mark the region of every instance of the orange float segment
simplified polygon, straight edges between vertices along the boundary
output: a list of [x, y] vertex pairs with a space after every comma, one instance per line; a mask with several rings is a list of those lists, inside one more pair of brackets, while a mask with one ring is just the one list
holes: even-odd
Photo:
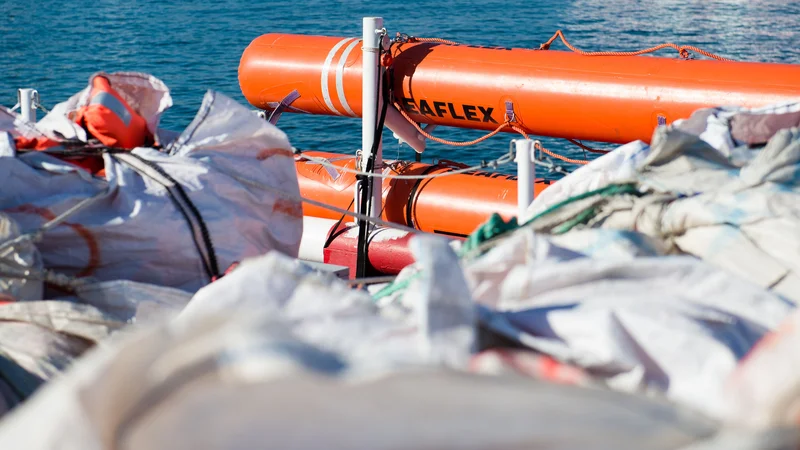
[[[476, 171], [475, 172], [421, 180], [383, 179], [383, 219], [425, 231], [456, 236], [467, 236], [496, 212], [506, 220], [517, 215], [517, 177], [497, 173]], [[301, 157], [296, 163], [300, 191], [303, 197], [351, 210], [356, 179], [354, 174], [346, 172], [337, 173], [323, 165]], [[448, 165], [434, 165], [416, 162], [384, 161], [390, 168], [383, 173], [407, 175], [435, 174], [455, 170]], [[353, 169], [356, 158], [334, 153], [318, 152], [303, 152], [306, 156], [329, 159], [333, 165]], [[303, 212], [305, 216], [339, 219], [342, 214], [303, 202]], [[535, 184], [535, 193], [539, 193], [548, 186], [549, 182], [538, 180]]]
[[262, 109], [269, 109], [270, 103], [279, 102], [291, 91], [298, 90], [300, 97], [291, 106], [315, 114], [344, 115], [360, 117], [362, 104], [361, 99], [361, 40], [356, 38], [303, 36], [311, 39], [296, 39], [297, 35], [281, 34], [266, 34], [257, 38], [244, 50], [239, 67], [239, 80], [242, 91], [249, 102]]
[[[800, 65], [706, 60], [695, 60], [642, 56], [585, 56], [572, 52], [501, 48], [489, 48], [421, 42], [396, 45], [393, 51], [394, 93], [397, 100], [414, 120], [425, 123], [488, 130], [494, 130], [505, 118], [507, 101], [511, 102], [516, 122], [528, 133], [536, 135], [624, 143], [639, 139], [648, 143], [657, 125], [688, 117], [695, 109], [725, 105], [755, 107], [796, 99], [800, 94]], [[354, 38], [269, 34], [257, 38], [244, 50], [239, 67], [240, 86], [246, 99], [257, 108], [268, 109], [295, 88], [301, 96], [292, 106], [313, 114], [360, 116], [361, 100], [361, 62], [360, 41]]]

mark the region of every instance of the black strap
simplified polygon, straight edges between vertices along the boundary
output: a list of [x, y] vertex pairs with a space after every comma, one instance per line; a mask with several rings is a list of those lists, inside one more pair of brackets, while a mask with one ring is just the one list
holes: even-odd
[[[126, 164], [143, 176], [148, 177], [165, 187], [173, 203], [183, 216], [189, 226], [194, 243], [197, 249], [206, 272], [210, 280], [220, 277], [219, 267], [213, 244], [207, 227], [199, 211], [190, 199], [181, 185], [155, 162], [147, 160], [138, 155], [131, 153], [112, 153], [112, 157]], [[200, 240], [197, 235], [199, 229]]]
[[[341, 230], [338, 230], [341, 224], [344, 220], [347, 214], [343, 214], [331, 230], [331, 232], [323, 246], [323, 249], [327, 248], [336, 238], [342, 234], [347, 231], [347, 227]], [[346, 209], [349, 210], [353, 206], [355, 199], [353, 199], [350, 203]]]
[[[409, 194], [406, 207], [406, 226], [413, 228], [417, 228], [417, 227], [413, 219], [413, 211], [416, 204], [416, 199], [418, 195], [418, 191], [423, 181], [427, 180], [422, 178], [417, 179]], [[435, 164], [428, 167], [419, 174], [422, 175], [427, 175], [434, 170], [440, 169], [442, 167]]]

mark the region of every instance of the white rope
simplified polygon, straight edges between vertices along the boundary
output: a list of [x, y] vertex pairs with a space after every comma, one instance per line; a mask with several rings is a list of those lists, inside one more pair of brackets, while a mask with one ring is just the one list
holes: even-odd
[[36, 108], [41, 110], [47, 114], [51, 111], [48, 109], [36, 100], [33, 102], [33, 106]]
[[397, 175], [365, 172], [355, 169], [335, 165], [325, 159], [308, 156], [300, 154], [302, 157], [308, 160], [339, 171], [369, 177], [387, 179], [423, 180], [455, 175], [488, 168], [495, 169], [502, 165], [508, 164], [514, 161], [514, 157], [513, 152], [504, 155], [494, 160], [487, 162], [483, 162], [479, 165], [432, 174], [420, 175]]
[[320, 207], [365, 221], [371, 222], [377, 225], [381, 225], [385, 227], [392, 228], [416, 234], [423, 234], [423, 231], [407, 227], [399, 224], [386, 221], [373, 217], [347, 210], [338, 207], [313, 200], [300, 196], [291, 196], [292, 199], [299, 199], [304, 202]]
[[270, 191], [286, 199], [304, 202], [342, 214], [389, 228], [393, 228], [411, 233], [418, 234], [425, 233], [420, 230], [415, 229], [366, 215], [344, 209], [328, 204], [307, 198], [300, 195], [294, 195], [268, 185], [263, 184], [243, 177], [229, 171], [227, 174], [238, 181], [256, 188]]
[[543, 160], [534, 158], [533, 160], [534, 164], [543, 167], [547, 168], [552, 171], [564, 174], [567, 175], [571, 172], [566, 171], [562, 166], [553, 164], [552, 162], [548, 162]]
[[76, 278], [47, 269], [40, 270], [25, 266], [14, 258], [12, 252], [21, 244], [25, 242], [38, 242], [46, 232], [62, 223], [71, 216], [94, 203], [108, 191], [103, 189], [93, 196], [82, 200], [51, 220], [48, 221], [36, 230], [16, 237], [0, 244], [0, 264], [19, 271], [18, 273], [10, 272], [0, 272], [0, 277], [12, 278], [41, 281], [54, 285], [72, 289], [83, 284], [92, 282], [91, 278]]
[[93, 196], [82, 200], [51, 220], [42, 225], [39, 229], [29, 233], [23, 234], [17, 237], [4, 242], [0, 244], [0, 251], [17, 245], [25, 241], [38, 242], [44, 233], [57, 226], [74, 214], [94, 203], [102, 196], [107, 193], [107, 189], [99, 192]]
[[[28, 280], [35, 281], [41, 281], [45, 283], [66, 288], [73, 289], [83, 285], [94, 283], [94, 279], [86, 277], [82, 278], [78, 278], [55, 272], [48, 269], [41, 270], [30, 268], [26, 268], [18, 273], [5, 271], [0, 271], [0, 278], [7, 278]], [[3, 263], [4, 264], [9, 260], [4, 260]]]

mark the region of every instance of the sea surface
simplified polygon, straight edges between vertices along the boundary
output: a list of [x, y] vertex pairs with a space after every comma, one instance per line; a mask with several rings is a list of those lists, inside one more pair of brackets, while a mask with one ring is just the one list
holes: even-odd
[[[24, 86], [38, 89], [44, 106], [52, 106], [85, 87], [91, 74], [97, 71], [138, 71], [150, 73], [164, 81], [172, 91], [174, 106], [164, 115], [162, 126], [180, 131], [190, 123], [206, 90], [213, 89], [247, 104], [238, 87], [237, 72], [241, 51], [258, 35], [274, 32], [360, 37], [362, 16], [382, 16], [391, 36], [398, 31], [422, 37], [439, 37], [471, 44], [535, 48], [560, 28], [578, 48], [594, 51], [606, 50], [631, 51], [665, 42], [696, 46], [736, 60], [800, 63], [800, 2], [783, 0], [673, 1], [586, 0], [535, 2], [478, 0], [368, 2], [351, 0], [244, 1], [95, 0], [91, 2], [69, 2], [61, 0], [0, 0], [0, 104], [11, 107], [16, 101], [16, 89]], [[285, 114], [279, 123], [296, 148], [353, 153], [360, 145], [360, 123], [359, 119]], [[442, 158], [471, 163], [493, 158], [506, 151], [511, 134], [501, 134], [477, 146], [456, 149], [431, 142], [422, 160]], [[388, 132], [383, 143], [386, 158], [413, 158], [411, 149], [399, 147]], [[585, 152], [560, 139], [544, 139], [548, 148], [582, 159]], [[436, 133], [448, 139], [467, 140], [481, 136], [481, 131], [439, 128]], [[676, 56], [671, 50], [662, 50], [659, 55]]]

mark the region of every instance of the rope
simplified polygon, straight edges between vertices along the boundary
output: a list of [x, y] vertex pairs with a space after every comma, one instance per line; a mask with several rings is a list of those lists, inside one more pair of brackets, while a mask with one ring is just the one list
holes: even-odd
[[566, 170], [561, 166], [553, 164], [552, 162], [546, 161], [540, 159], [534, 158], [533, 162], [536, 165], [547, 168], [549, 172], [555, 172], [560, 173], [567, 176], [570, 172]]
[[101, 197], [109, 192], [103, 189], [91, 197], [86, 198], [69, 208], [64, 212], [45, 223], [36, 230], [32, 232], [20, 235], [15, 238], [11, 239], [0, 244], [0, 252], [8, 248], [12, 248], [25, 241], [36, 242], [40, 241], [42, 235], [51, 229], [59, 225], [76, 213], [96, 202]]
[[628, 52], [610, 51], [589, 52], [583, 51], [571, 45], [566, 39], [561, 30], [557, 30], [557, 32], [546, 42], [540, 45], [540, 50], [548, 50], [553, 42], [559, 37], [565, 45], [567, 47], [574, 52], [586, 56], [636, 56], [649, 53], [652, 53], [665, 48], [673, 48], [685, 59], [690, 59], [690, 55], [689, 50], [707, 57], [722, 61], [734, 61], [703, 50], [693, 46], [679, 46], [673, 43], [666, 43], [645, 49], [641, 50]]
[[[691, 51], [710, 58], [722, 61], [734, 61], [706, 51], [694, 46], [679, 46], [673, 43], [666, 43], [645, 49], [636, 51], [626, 52], [611, 51], [591, 52], [582, 51], [569, 43], [561, 30], [557, 30], [555, 34], [546, 42], [540, 45], [540, 50], [548, 50], [553, 42], [558, 38], [572, 51], [585, 56], [636, 56], [649, 53], [652, 53], [665, 48], [673, 48], [685, 59], [689, 59]], [[408, 36], [407, 42], [430, 42], [451, 45], [461, 45], [453, 41], [437, 38], [423, 38]]]
[[45, 107], [45, 106], [38, 102], [38, 100], [36, 100], [33, 102], [33, 106], [36, 108], [41, 110], [47, 114], [51, 113], [50, 112], [50, 110]]
[[547, 149], [537, 142], [535, 145], [536, 149], [552, 157], [563, 161], [569, 163], [580, 165], [586, 165], [590, 161], [572, 159], [558, 154], [551, 151]]
[[409, 36], [408, 41], [411, 42], [428, 42], [444, 44], [449, 45], [461, 45], [458, 43], [453, 41], [437, 38], [424, 38]]
[[432, 174], [418, 175], [396, 175], [379, 173], [365, 172], [333, 164], [325, 159], [302, 155], [308, 160], [343, 172], [370, 177], [386, 179], [423, 180], [466, 173], [481, 169], [491, 168], [494, 169], [502, 165], [508, 164], [514, 161], [514, 156], [509, 153], [490, 161], [482, 161], [480, 164], [460, 169], [456, 169], [449, 171]]
[[[416, 234], [423, 234], [424, 232], [420, 230], [407, 227], [399, 224], [386, 221], [378, 218], [365, 215], [320, 202], [301, 196], [284, 195], [287, 193], [274, 189], [273, 192], [277, 193], [279, 192], [285, 198], [295, 200], [299, 200], [306, 203], [359, 219], [365, 220], [369, 222], [389, 228], [391, 228]], [[267, 186], [263, 186], [272, 190], [273, 188]]]
[[[7, 271], [0, 271], [0, 278], [8, 278], [39, 281], [55, 286], [72, 290], [80, 286], [95, 282], [93, 279], [85, 277], [79, 278], [69, 276], [65, 274], [55, 272], [49, 269], [38, 270], [32, 268], [27, 267], [19, 269], [19, 273]], [[4, 259], [2, 263], [10, 266], [11, 259]]]
[[[508, 127], [520, 134], [526, 139], [530, 139], [528, 135], [524, 130], [507, 120], [498, 126], [496, 129], [481, 137], [470, 141], [461, 142], [448, 140], [436, 137], [422, 129], [405, 111], [402, 107], [395, 102], [394, 106], [409, 123], [422, 135], [426, 138], [442, 144], [458, 147], [464, 147], [474, 145], [484, 141], [494, 136], [504, 129]], [[554, 158], [570, 163], [580, 165], [588, 164], [589, 161], [572, 159], [553, 152], [536, 143], [536, 148]], [[446, 172], [451, 175], [466, 172], [475, 169], [465, 169], [460, 171]], [[403, 176], [387, 177], [385, 178], [394, 178], [403, 179]], [[439, 174], [434, 174], [434, 176], [425, 176], [432, 178], [437, 175], [442, 176]], [[418, 179], [420, 178], [404, 178], [407, 179]]]
[[486, 140], [497, 134], [507, 127], [510, 127], [516, 131], [519, 132], [527, 137], [524, 132], [515, 126], [509, 121], [506, 121], [499, 125], [496, 129], [481, 137], [471, 141], [460, 142], [456, 141], [452, 141], [436, 137], [422, 129], [417, 122], [413, 120], [396, 101], [394, 105], [401, 114], [409, 123], [413, 125], [416, 130], [426, 138], [439, 143], [452, 146], [461, 147], [471, 146], [477, 144]]
[[611, 152], [607, 150], [597, 149], [587, 146], [583, 144], [578, 141], [568, 138], [565, 138], [566, 140], [584, 150], [588, 151], [592, 153], [602, 154], [606, 154]]
[[316, 206], [348, 216], [374, 223], [388, 228], [392, 228], [411, 233], [418, 234], [425, 233], [420, 230], [407, 227], [396, 223], [388, 222], [378, 218], [343, 209], [332, 205], [321, 202], [299, 195], [294, 195], [268, 185], [263, 184], [243, 177], [230, 171], [228, 175], [240, 182], [256, 188], [266, 190], [286, 199], [304, 202]]

